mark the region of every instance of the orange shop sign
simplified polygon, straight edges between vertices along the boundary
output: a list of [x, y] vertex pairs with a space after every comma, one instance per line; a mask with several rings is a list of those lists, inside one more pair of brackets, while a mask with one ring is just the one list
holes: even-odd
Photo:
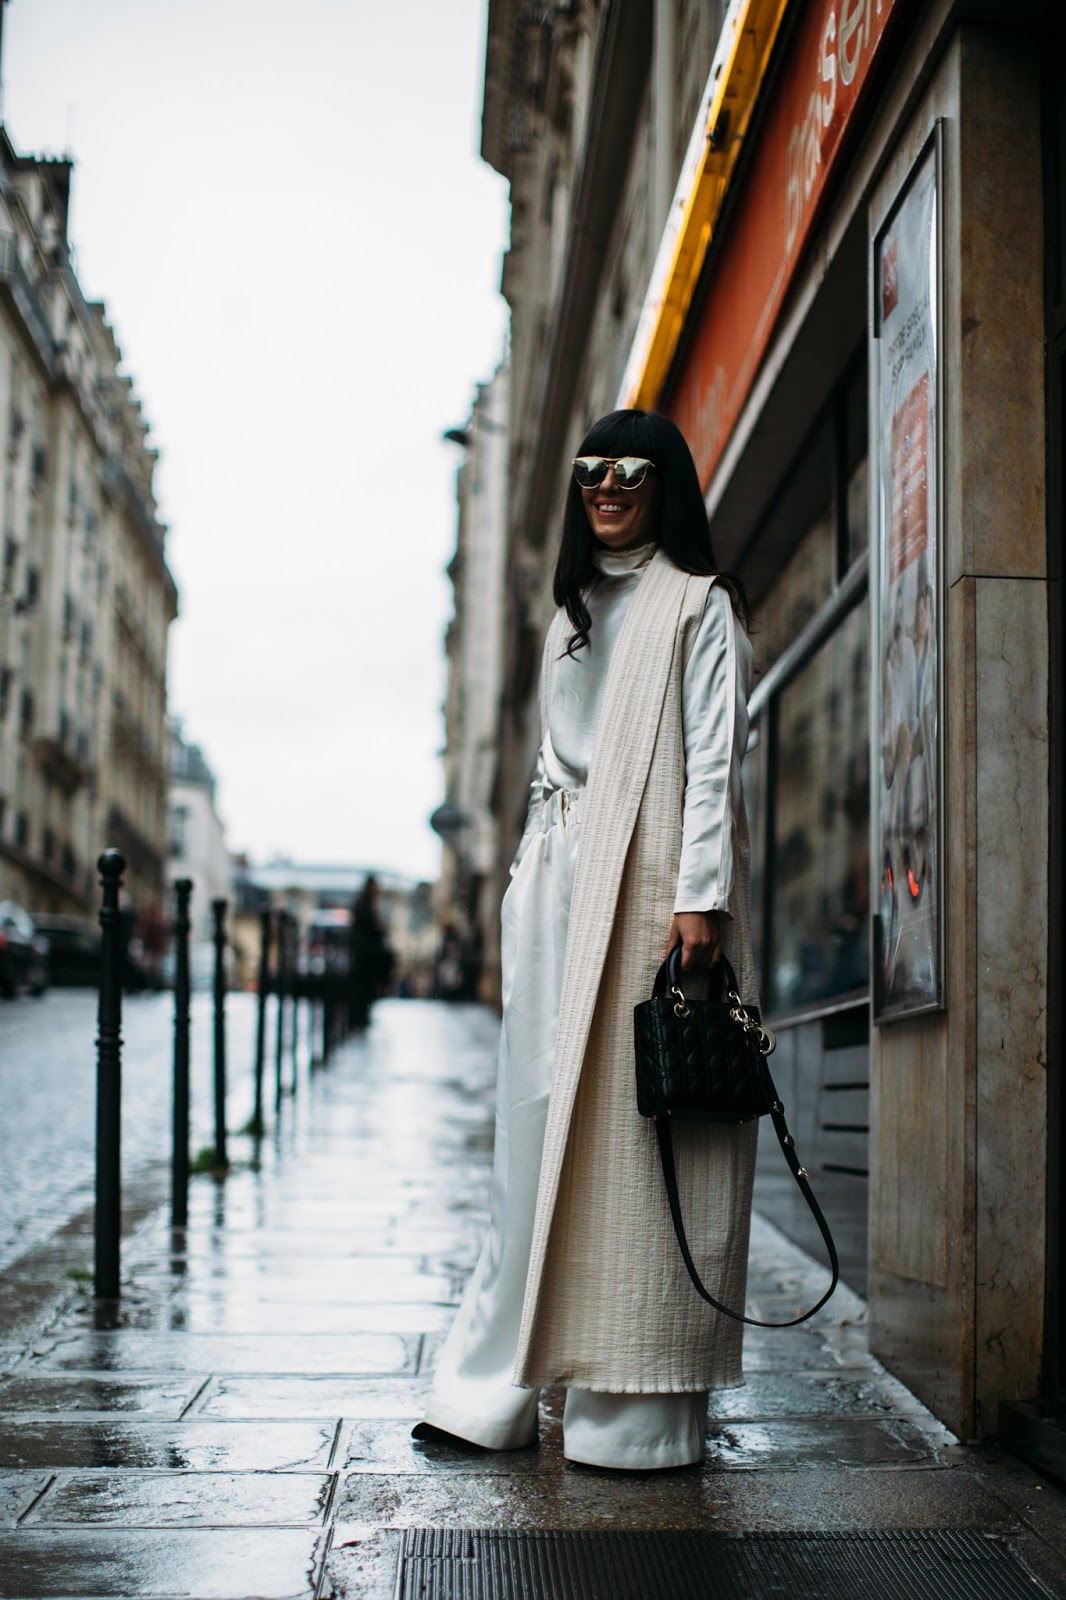
[[668, 410], [689, 440], [704, 487], [709, 483], [745, 401], [836, 166], [846, 131], [874, 62], [881, 51], [889, 18], [902, 7], [902, 0], [812, 0], [786, 47], [786, 56], [722, 250], [715, 264], [683, 370], [673, 387]]

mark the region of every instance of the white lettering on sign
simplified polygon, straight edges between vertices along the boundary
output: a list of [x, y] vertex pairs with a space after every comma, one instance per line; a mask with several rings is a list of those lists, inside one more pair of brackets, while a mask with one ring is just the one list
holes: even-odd
[[816, 186], [823, 161], [823, 146], [838, 132], [834, 125], [837, 118], [840, 86], [847, 88], [855, 81], [864, 54], [870, 46], [873, 18], [880, 18], [886, 0], [836, 0], [827, 11], [820, 41], [820, 52], [815, 74], [816, 84], [808, 100], [802, 120], [794, 126], [786, 149], [784, 212], [784, 248], [786, 265], [794, 251], [804, 213]]
[[821, 163], [823, 103], [815, 90], [810, 96], [803, 122], [795, 126], [790, 137], [786, 154], [785, 241], [786, 260], [791, 255], [804, 211], [814, 189]]
[[867, 31], [862, 29], [869, 0], [842, 0], [840, 28], [839, 70], [841, 81], [846, 85], [850, 85], [855, 76]]
[[821, 74], [823, 83], [828, 86], [828, 93], [822, 97], [822, 118], [823, 126], [828, 128], [831, 122], [836, 103], [837, 87], [836, 69], [837, 63], [834, 47], [837, 28], [835, 11], [829, 10], [823, 32]]

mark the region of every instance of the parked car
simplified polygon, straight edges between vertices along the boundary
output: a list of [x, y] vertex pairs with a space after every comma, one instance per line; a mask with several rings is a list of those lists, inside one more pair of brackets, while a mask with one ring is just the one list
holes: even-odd
[[47, 937], [49, 948], [49, 974], [52, 985], [74, 986], [78, 985], [98, 986], [101, 962], [101, 940], [99, 928], [70, 916], [41, 914], [35, 920], [38, 931]]
[[0, 906], [0, 994], [9, 999], [24, 987], [38, 997], [45, 992], [49, 980], [48, 967], [49, 947], [47, 939], [39, 933], [33, 920], [23, 908], [13, 901], [1, 901]]

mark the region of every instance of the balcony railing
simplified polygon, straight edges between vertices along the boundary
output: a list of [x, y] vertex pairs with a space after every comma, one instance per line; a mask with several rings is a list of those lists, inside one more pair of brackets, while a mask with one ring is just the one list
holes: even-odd
[[30, 279], [19, 257], [17, 239], [13, 233], [2, 231], [0, 235], [0, 286], [6, 288], [39, 355], [50, 375], [54, 374], [57, 362], [57, 348], [41, 304], [38, 288]]

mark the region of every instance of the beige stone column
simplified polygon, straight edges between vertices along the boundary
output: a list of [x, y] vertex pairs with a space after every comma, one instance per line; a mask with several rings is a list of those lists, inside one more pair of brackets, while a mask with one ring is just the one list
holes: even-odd
[[968, 1437], [995, 1431], [999, 1401], [1036, 1392], [1042, 1349], [1045, 1271], [1048, 705], [1043, 328], [1043, 259], [1039, 73], [1035, 50], [1005, 25], [960, 28], [890, 158], [871, 200], [871, 241], [937, 119], [943, 119], [944, 344], [943, 711], [945, 732], [942, 782], [947, 1011], [875, 1028], [872, 1041], [870, 1303], [872, 1347], [953, 1429]]

